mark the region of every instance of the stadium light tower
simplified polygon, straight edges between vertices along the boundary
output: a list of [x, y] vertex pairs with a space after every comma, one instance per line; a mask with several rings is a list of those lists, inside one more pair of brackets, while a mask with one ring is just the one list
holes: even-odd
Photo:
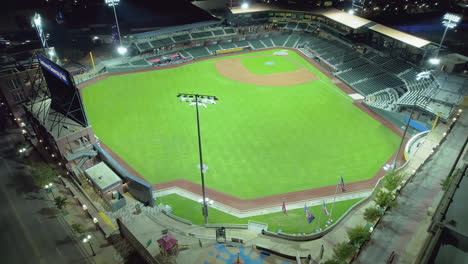
[[126, 49], [122, 44], [122, 41], [121, 36], [120, 29], [116, 12], [116, 8], [115, 7], [119, 4], [120, 0], [105, 0], [105, 2], [107, 5], [112, 7], [113, 9], [116, 24], [119, 40], [119, 46], [117, 49], [117, 50], [120, 55], [124, 55], [127, 51], [127, 47]]
[[[204, 218], [205, 224], [208, 224], [208, 215], [207, 198], [206, 198], [204, 174], [208, 168], [203, 162], [203, 158], [201, 138], [200, 125], [199, 110], [199, 106], [207, 107], [206, 104], [215, 104], [218, 99], [216, 96], [204, 95], [194, 94], [180, 93], [176, 96], [181, 99], [180, 102], [186, 102], [191, 105], [195, 105], [196, 111], [197, 132], [198, 138], [199, 160], [199, 165], [198, 167], [200, 171], [201, 180], [202, 184], [202, 191], [203, 207], [202, 211]], [[201, 100], [198, 99], [201, 98]]]
[[[417, 95], [412, 105], [411, 111], [407, 122], [405, 128], [399, 147], [394, 157], [392, 164], [392, 172], [396, 171], [396, 166], [397, 158], [400, 152], [407, 133], [408, 128], [412, 119], [415, 108], [418, 101], [422, 92], [422, 88], [421, 90], [419, 90]], [[416, 77], [416, 81], [419, 81], [425, 79], [429, 79], [430, 77], [431, 71], [424, 71], [419, 73], [418, 73]]]
[[434, 65], [436, 65], [440, 63], [439, 55], [441, 47], [445, 38], [447, 32], [449, 28], [453, 29], [457, 26], [461, 19], [462, 18], [458, 15], [450, 13], [446, 13], [443, 18], [443, 19], [442, 23], [445, 28], [442, 38], [437, 50], [436, 55], [434, 58], [429, 59], [429, 62]]

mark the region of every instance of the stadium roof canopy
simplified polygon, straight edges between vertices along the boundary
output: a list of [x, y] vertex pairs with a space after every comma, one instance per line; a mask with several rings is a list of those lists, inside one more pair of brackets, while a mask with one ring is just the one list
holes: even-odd
[[349, 14], [340, 10], [334, 9], [329, 9], [321, 11], [317, 12], [313, 12], [319, 14], [320, 14], [326, 17], [342, 24], [351, 28], [356, 29], [361, 27], [369, 23], [372, 23], [372, 21], [359, 17], [358, 16]]
[[204, 21], [188, 24], [177, 26], [169, 27], [161, 29], [134, 34], [132, 36], [137, 39], [141, 39], [148, 38], [160, 35], [168, 34], [181, 31], [184, 31], [216, 25], [220, 23], [220, 21], [216, 20], [210, 20], [208, 21]]
[[431, 42], [414, 36], [394, 29], [385, 26], [380, 24], [377, 24], [370, 27], [368, 27], [372, 30], [400, 41], [415, 47], [420, 48], [430, 43], [432, 43]]
[[229, 8], [233, 14], [240, 14], [245, 13], [260, 12], [274, 10], [282, 10], [276, 5], [270, 5], [258, 3], [256, 4], [251, 4], [249, 8], [245, 9], [240, 7], [240, 6]]

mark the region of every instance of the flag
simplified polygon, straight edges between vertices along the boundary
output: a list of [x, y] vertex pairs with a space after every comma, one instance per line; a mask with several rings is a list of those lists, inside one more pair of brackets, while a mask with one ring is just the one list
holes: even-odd
[[325, 215], [329, 216], [329, 213], [323, 200], [322, 203], [323, 201], [322, 205], [322, 209]]
[[288, 215], [285, 204], [285, 203], [283, 200], [282, 206], [282, 210], [284, 214]]
[[345, 184], [342, 176], [340, 176], [340, 180], [339, 184], [343, 192], [347, 191], [346, 190]]
[[307, 220], [309, 224], [315, 219], [314, 215], [312, 214], [306, 205], [304, 205], [304, 212]]

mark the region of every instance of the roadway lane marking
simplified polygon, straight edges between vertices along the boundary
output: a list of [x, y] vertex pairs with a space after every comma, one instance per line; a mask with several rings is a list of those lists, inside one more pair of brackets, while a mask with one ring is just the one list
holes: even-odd
[[[18, 213], [9, 196], [8, 196], [5, 188], [4, 185], [0, 185], [1, 190], [4, 194], [6, 198], [8, 204], [11, 208], [14, 215], [14, 216], [19, 224], [20, 228], [24, 234], [26, 239], [29, 243], [32, 249], [35, 256], [39, 261], [41, 263], [45, 263], [45, 262], [41, 255], [39, 250], [31, 237], [27, 231], [27, 230]], [[10, 168], [6, 160], [3, 160], [5, 165], [6, 165], [8, 172], [9, 176], [14, 176], [12, 173]]]
[[98, 214], [99, 214], [106, 224], [110, 226], [113, 230], [117, 230], [117, 229], [109, 219], [103, 212], [99, 212]]
[[63, 256], [59, 249], [56, 247], [56, 249], [57, 253], [61, 256]]

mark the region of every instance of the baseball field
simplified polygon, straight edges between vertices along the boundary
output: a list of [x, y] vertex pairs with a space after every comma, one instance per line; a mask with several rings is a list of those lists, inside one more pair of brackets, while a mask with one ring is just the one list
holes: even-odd
[[346, 182], [354, 182], [372, 178], [391, 156], [398, 144], [399, 136], [352, 104], [353, 100], [336, 86], [322, 73], [293, 51], [286, 51], [277, 49], [209, 59], [173, 68], [112, 76], [87, 87], [82, 92], [86, 113], [96, 135], [118, 155], [147, 180], [154, 184], [183, 179], [198, 184], [200, 180], [195, 106], [176, 96], [180, 93], [195, 93], [215, 96], [220, 99], [214, 104], [207, 102], [199, 107], [204, 162], [208, 167], [206, 174], [206, 187], [244, 199], [249, 199], [327, 186], [336, 185], [341, 173]]

